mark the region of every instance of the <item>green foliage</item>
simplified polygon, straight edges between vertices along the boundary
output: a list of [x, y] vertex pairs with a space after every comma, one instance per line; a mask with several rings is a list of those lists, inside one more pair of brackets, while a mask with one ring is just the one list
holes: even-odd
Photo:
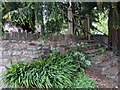
[[[69, 6], [68, 2], [51, 2], [53, 3], [47, 2], [13, 2], [4, 2], [3, 5], [3, 15], [4, 19], [6, 19], [8, 18], [15, 22], [20, 24], [24, 24], [25, 22], [29, 23], [30, 28], [34, 29], [34, 23], [32, 19], [32, 14], [33, 12], [35, 16], [34, 21], [35, 19], [35, 25], [37, 25], [41, 24], [42, 28], [42, 30], [47, 33], [53, 33], [62, 31], [60, 32], [63, 33], [67, 33], [68, 23], [68, 6]], [[72, 6], [74, 17], [74, 21], [77, 25], [82, 27], [83, 25], [80, 24], [80, 21], [84, 20], [81, 18], [83, 17], [87, 14], [91, 15], [90, 16], [90, 27], [92, 30], [96, 28], [99, 29], [104, 32], [107, 33], [107, 27], [106, 29], [107, 24], [104, 23], [104, 20], [99, 20], [99, 13], [100, 13], [106, 10], [106, 7], [108, 10], [109, 4], [108, 2], [107, 4], [105, 3], [89, 2], [83, 2], [85, 3], [79, 2], [72, 2]], [[92, 25], [93, 22], [98, 24], [97, 25], [97, 26]], [[78, 30], [79, 34], [82, 30]], [[106, 14], [107, 13], [104, 13], [104, 17]], [[93, 33], [95, 32], [97, 31], [93, 31]], [[119, 26], [118, 24], [115, 25]], [[34, 12], [32, 11], [33, 9], [34, 11]], [[97, 23], [100, 22], [99, 24]], [[45, 31], [44, 30], [45, 27]]]
[[[84, 72], [83, 68], [83, 65], [88, 64], [85, 59], [85, 57], [83, 53], [76, 52], [72, 51], [70, 51], [66, 54], [60, 54], [60, 52], [53, 51], [48, 57], [44, 58], [40, 58], [39, 60], [35, 61], [31, 61], [30, 63], [26, 63], [26, 64], [22, 62], [17, 63], [13, 62], [11, 62], [11, 66], [10, 68], [6, 67], [7, 71], [5, 74], [5, 75], [4, 79], [3, 79], [5, 83], [7, 83], [9, 87], [14, 88], [18, 87], [33, 88], [65, 88], [74, 86], [75, 87], [82, 87], [80, 84], [81, 83], [83, 82], [84, 86], [85, 84], [88, 85], [84, 87], [86, 87], [92, 85], [92, 87], [94, 87], [92, 82], [93, 81], [85, 83], [87, 82], [84, 80], [87, 80], [86, 75], [85, 77], [83, 73], [83, 81], [82, 79], [81, 81], [82, 77], [81, 78], [78, 76], [78, 72]], [[81, 82], [79, 84], [78, 86], [77, 82]], [[75, 82], [75, 83], [72, 82], [76, 81]]]
[[86, 57], [83, 53], [75, 50], [71, 50], [73, 51], [69, 51], [67, 55], [68, 57], [66, 58], [71, 59], [75, 60], [74, 61], [74, 64], [78, 66], [78, 69], [81, 69], [81, 67], [84, 68], [87, 66], [91, 65], [91, 63]]
[[94, 56], [102, 54], [104, 52], [105, 52], [106, 49], [103, 47], [101, 48], [100, 48], [95, 52], [92, 53], [92, 56]]
[[[94, 22], [92, 23], [95, 28], [94, 31], [92, 30], [89, 31], [94, 35], [95, 34], [104, 34], [108, 35], [108, 20], [107, 16], [108, 12], [107, 9], [104, 13], [100, 13], [98, 14], [99, 18], [98, 21], [100, 22]], [[99, 30], [99, 31], [98, 32], [98, 30]]]
[[76, 46], [76, 47], [81, 48], [88, 48], [89, 47], [88, 43], [82, 42], [79, 44], [79, 42]]
[[50, 3], [46, 2], [6, 2], [4, 3], [3, 4], [3, 20], [5, 20], [9, 19], [16, 23], [21, 25], [27, 23], [28, 23], [30, 28], [34, 30], [35, 26], [36, 25], [37, 25], [41, 24], [42, 28], [43, 32], [45, 27], [47, 34], [48, 33], [51, 32], [53, 33], [59, 31], [63, 28], [63, 21], [65, 21], [64, 18], [64, 11], [62, 11], [63, 4], [59, 2], [54, 2]]
[[47, 33], [44, 35], [40, 35], [39, 40], [39, 41], [48, 39], [49, 38], [51, 34], [47, 34]]
[[30, 27], [33, 31], [35, 29], [35, 25], [41, 24], [42, 20], [40, 19], [44, 19], [43, 18], [40, 11], [43, 9], [41, 9], [42, 5], [40, 7], [40, 2], [5, 2], [7, 3], [3, 3], [3, 9], [4, 7], [3, 12], [3, 20], [10, 20], [16, 23], [17, 24], [21, 25], [25, 25], [27, 22], [29, 25], [29, 29]]
[[63, 21], [65, 21], [64, 18], [65, 20], [64, 13], [62, 6], [63, 8], [63, 4], [60, 2], [54, 2], [52, 3], [46, 3], [47, 9], [45, 10], [49, 10], [45, 13], [47, 13], [47, 17], [48, 17], [47, 21], [45, 25], [47, 33], [51, 33], [60, 32], [64, 27], [65, 22]]
[[3, 37], [3, 33], [4, 32], [0, 31], [0, 39], [4, 38]]
[[74, 83], [73, 88], [90, 88], [88, 89], [90, 90], [90, 89], [93, 90], [94, 87], [94, 90], [96, 90], [95, 87], [96, 89], [96, 85], [92, 80], [91, 81], [87, 75], [86, 77], [86, 75], [83, 71], [82, 73], [78, 73], [78, 74], [75, 80], [74, 79]]
[[99, 50], [94, 54], [98, 55], [102, 54], [105, 50], [105, 48], [101, 47], [103, 48], [99, 48]]
[[62, 26], [62, 22], [61, 24], [60, 20], [54, 19], [50, 19], [52, 20], [48, 20], [46, 24], [46, 27], [47, 33], [51, 33], [60, 32]]
[[34, 29], [34, 22], [32, 22], [33, 15], [32, 4], [33, 3], [28, 3], [27, 5], [23, 7], [21, 5], [21, 8], [18, 8], [12, 11], [10, 11], [2, 17], [4, 18], [2, 19], [9, 20], [7, 19], [11, 20], [16, 23], [22, 25], [22, 24], [25, 25], [25, 23], [28, 23], [30, 27], [30, 28]]

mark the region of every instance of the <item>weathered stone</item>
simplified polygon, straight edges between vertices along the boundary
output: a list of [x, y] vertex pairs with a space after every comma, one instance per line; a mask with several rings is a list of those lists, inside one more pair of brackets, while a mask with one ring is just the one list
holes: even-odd
[[38, 51], [43, 49], [42, 48], [40, 45], [38, 48], [37, 46], [37, 49]]
[[44, 55], [48, 55], [51, 51], [50, 49], [46, 50], [43, 50]]
[[39, 58], [39, 55], [36, 55], [32, 56], [32, 59], [34, 60]]
[[13, 51], [12, 54], [13, 56], [18, 55], [22, 54], [21, 53], [20, 51]]
[[36, 48], [28, 47], [27, 50], [30, 51], [36, 51], [38, 49]]
[[62, 53], [64, 53], [65, 52], [65, 48], [63, 47], [57, 47], [57, 50], [61, 52]]
[[22, 51], [22, 54], [20, 55], [32, 55], [33, 53], [33, 51], [26, 50]]
[[38, 42], [38, 46], [43, 46], [44, 44], [44, 42]]
[[7, 55], [11, 56], [12, 52], [9, 50], [7, 51], [3, 51], [2, 54], [3, 58], [5, 56], [9, 56]]
[[119, 72], [118, 67], [118, 65], [116, 65], [104, 71], [104, 72], [102, 73], [107, 75], [107, 77], [111, 78], [115, 78]]
[[4, 84], [2, 78], [4, 77], [3, 73], [4, 74], [5, 71], [6, 73], [6, 68], [4, 66], [0, 66], [0, 90], [2, 90], [2, 88], [6, 88], [8, 87]]
[[97, 70], [100, 70], [102, 73], [105, 69], [106, 70], [112, 66], [113, 65], [117, 63], [117, 58], [114, 56], [108, 59], [104, 60], [104, 62], [102, 62], [96, 65]]
[[2, 59], [2, 52], [0, 50], [0, 59]]
[[107, 59], [113, 56], [113, 53], [110, 53], [109, 51], [107, 52], [102, 53], [104, 54], [98, 55], [96, 56], [91, 58], [93, 64], [97, 64], [105, 60], [106, 59]]
[[5, 65], [9, 63], [9, 60], [7, 59], [1, 59], [0, 62], [0, 66], [1, 66]]
[[49, 50], [49, 47], [45, 46], [41, 49], [44, 50]]
[[29, 45], [34, 46], [38, 45], [37, 44], [37, 43], [32, 42], [30, 43], [29, 44]]
[[[6, 59], [10, 61], [11, 60], [15, 62], [22, 61], [28, 61], [28, 62], [34, 59], [38, 59], [41, 54], [48, 54], [50, 51], [49, 47], [45, 45], [46, 46], [42, 46], [45, 44], [42, 42], [34, 41], [28, 42], [30, 41], [22, 41], [18, 40], [20, 41], [15, 41], [11, 40], [11, 41], [6, 40], [5, 42], [5, 40], [1, 43], [3, 43], [3, 46], [0, 50], [2, 50], [0, 53], [0, 58]], [[6, 62], [8, 61], [3, 60], [5, 61], [1, 61], [4, 62], [0, 64], [4, 65], [2, 64], [6, 64], [10, 65]]]
[[10, 68], [11, 67], [11, 63], [6, 64], [7, 67]]

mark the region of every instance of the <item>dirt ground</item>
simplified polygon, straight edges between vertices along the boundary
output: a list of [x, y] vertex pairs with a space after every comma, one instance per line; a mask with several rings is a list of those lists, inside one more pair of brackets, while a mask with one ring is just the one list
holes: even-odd
[[107, 78], [103, 75], [102, 75], [99, 73], [89, 69], [86, 69], [85, 71], [86, 73], [90, 78], [91, 79], [96, 82], [97, 86], [97, 88], [101, 88], [105, 90], [108, 88], [108, 90], [120, 90], [120, 88], [118, 84], [112, 80]]

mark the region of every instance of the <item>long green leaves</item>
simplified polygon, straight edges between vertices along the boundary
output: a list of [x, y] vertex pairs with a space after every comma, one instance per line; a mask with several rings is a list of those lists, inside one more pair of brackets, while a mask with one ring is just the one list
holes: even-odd
[[6, 67], [7, 71], [5, 74], [4, 80], [5, 84], [6, 82], [10, 88], [24, 87], [25, 88], [66, 88], [71, 87], [73, 86], [73, 82], [75, 78], [78, 74], [76, 73], [81, 72], [83, 72], [82, 65], [86, 65], [85, 61], [85, 57], [84, 54], [80, 53], [76, 51], [70, 51], [66, 53], [62, 54], [60, 54], [60, 52], [53, 51], [48, 57], [44, 58], [40, 58], [39, 60], [35, 61], [31, 61], [31, 62], [26, 64], [23, 62], [16, 63], [12, 62], [11, 61], [11, 66], [10, 68]]

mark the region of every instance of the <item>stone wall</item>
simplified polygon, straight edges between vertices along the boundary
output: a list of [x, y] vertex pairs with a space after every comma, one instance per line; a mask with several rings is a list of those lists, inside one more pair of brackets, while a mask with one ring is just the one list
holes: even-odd
[[[43, 56], [47, 56], [51, 51], [52, 47], [57, 49], [61, 52], [64, 52], [65, 50], [66, 44], [68, 47], [68, 45], [72, 46], [70, 45], [75, 45], [76, 43], [76, 39], [78, 38], [71, 36], [65, 36], [59, 35], [55, 35], [48, 39], [43, 42], [44, 41], [33, 40], [35, 41], [25, 40], [1, 40], [0, 43], [1, 48], [0, 49], [0, 59], [1, 59], [0, 64], [1, 65], [9, 63], [11, 61], [16, 61], [14, 62], [23, 61], [28, 62], [32, 60], [36, 60], [40, 57]], [[2, 57], [2, 60], [1, 58]]]
[[24, 31], [20, 32], [22, 31], [16, 32], [11, 32], [13, 31], [9, 32], [5, 32], [3, 35], [2, 39], [5, 40], [18, 40], [16, 41], [20, 40], [24, 40], [22, 41], [28, 40], [26, 41], [30, 40], [28, 41], [37, 40], [38, 40], [40, 35], [40, 33], [35, 33]]
[[[0, 61], [0, 65], [5, 65], [9, 63], [11, 62], [9, 61], [16, 61], [14, 62], [23, 61], [28, 62], [32, 60], [36, 60], [40, 57], [42, 56], [42, 57], [46, 56], [50, 53], [52, 48], [51, 47], [58, 49], [60, 52], [64, 52], [65, 50], [66, 45], [73, 45], [77, 44], [75, 42], [75, 40], [71, 40], [71, 38], [70, 37], [56, 36], [58, 37], [53, 36], [55, 37], [51, 39], [47, 41], [47, 40], [43, 42], [44, 41], [30, 41], [24, 40], [26, 41], [21, 40], [17, 41], [18, 40], [4, 40], [0, 41], [1, 49], [0, 47], [1, 52], [0, 57], [2, 57], [2, 60]], [[58, 40], [55, 40], [56, 39]]]
[[23, 41], [9, 40], [5, 40], [1, 42], [2, 48], [1, 47], [2, 51], [2, 56], [1, 54], [2, 59], [2, 63], [0, 63], [0, 64], [4, 64], [4, 65], [9, 63], [11, 61], [16, 61], [14, 62], [22, 61], [29, 62], [31, 60], [37, 60], [40, 56], [44, 56], [49, 54], [50, 50], [50, 46], [46, 45], [42, 42], [34, 41], [28, 42], [30, 41]]
[[[9, 63], [12, 61], [17, 62], [21, 61], [28, 62], [32, 60], [36, 60], [40, 57], [42, 57], [46, 56], [50, 53], [52, 48], [56, 48], [57, 49], [61, 52], [63, 53], [65, 50], [66, 45], [76, 45], [75, 40], [72, 40], [74, 39], [70, 37], [58, 36], [54, 36], [54, 37], [47, 40], [43, 42], [44, 41], [33, 41], [27, 40], [29, 41], [25, 40], [0, 40], [0, 77], [1, 75], [1, 74], [5, 72], [6, 70], [4, 66], [5, 65], [9, 67], [10, 67], [11, 64]], [[7, 86], [3, 84], [2, 79], [1, 77], [0, 79], [0, 88], [3, 87], [7, 87]]]
[[25, 41], [9, 40], [0, 40], [0, 89], [4, 87], [5, 88], [7, 88], [7, 85], [4, 84], [2, 80], [2, 76], [1, 78], [2, 74], [6, 71], [6, 68], [4, 67], [5, 65], [9, 67], [11, 66], [10, 62], [12, 61], [17, 62], [21, 61], [28, 62], [32, 60], [36, 60], [41, 56], [45, 56], [49, 54], [51, 50], [50, 51], [50, 46], [49, 46], [42, 42], [34, 41]]

